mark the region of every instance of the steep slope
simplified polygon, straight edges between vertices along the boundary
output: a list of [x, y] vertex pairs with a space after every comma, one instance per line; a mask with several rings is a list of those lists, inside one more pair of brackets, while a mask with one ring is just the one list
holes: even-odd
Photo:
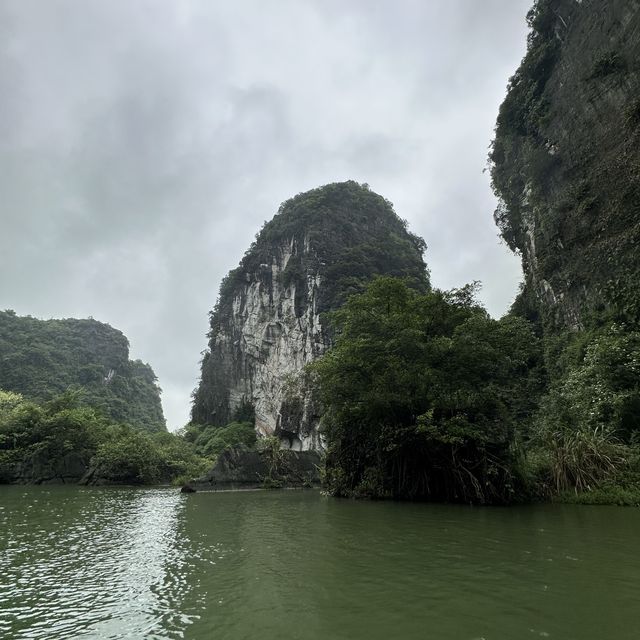
[[145, 431], [165, 431], [166, 427], [160, 400], [160, 390], [156, 383], [156, 377], [150, 366], [138, 360], [129, 361], [129, 345], [126, 337], [119, 331], [106, 324], [90, 319], [40, 320], [29, 316], [21, 317], [10, 311], [0, 312], [0, 389], [21, 393], [28, 398], [40, 401], [49, 399], [71, 387], [83, 387], [83, 403], [102, 409], [106, 415], [117, 421], [125, 422]]
[[531, 317], [538, 317], [549, 331], [586, 328], [607, 320], [636, 323], [640, 317], [640, 72], [640, 0], [538, 0], [529, 15], [531, 30], [527, 55], [510, 82], [507, 96], [500, 109], [491, 159], [494, 189], [502, 202], [495, 215], [504, 240], [522, 256], [526, 287], [517, 306]]
[[194, 395], [192, 418], [194, 422], [223, 425], [251, 407], [255, 412], [256, 429], [263, 435], [276, 434], [295, 449], [313, 449], [319, 446], [317, 407], [301, 374], [303, 367], [323, 353], [332, 341], [324, 313], [340, 306], [350, 294], [361, 290], [363, 283], [378, 274], [406, 277], [414, 287], [425, 291], [429, 286], [428, 275], [422, 257], [424, 242], [406, 230], [406, 223], [395, 214], [390, 203], [364, 185], [350, 182], [331, 184], [299, 195], [284, 203], [274, 218], [264, 226], [236, 269], [230, 272], [221, 285], [219, 299], [211, 315], [209, 346], [202, 363], [201, 381]]
[[500, 108], [491, 158], [493, 185], [501, 203], [494, 217], [507, 244], [522, 256], [525, 278], [524, 288], [511, 310], [536, 322], [543, 353], [540, 394], [530, 431], [522, 434], [532, 450], [531, 460], [548, 460], [547, 470], [537, 469], [543, 493], [603, 491], [585, 500], [638, 503], [640, 470], [636, 448], [640, 438], [640, 0], [538, 0], [528, 16], [530, 25], [527, 54], [509, 84], [507, 97]]

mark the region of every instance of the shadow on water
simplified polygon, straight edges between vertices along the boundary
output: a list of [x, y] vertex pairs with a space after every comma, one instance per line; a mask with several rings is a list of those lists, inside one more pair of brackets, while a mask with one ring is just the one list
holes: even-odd
[[334, 639], [431, 638], [440, 639], [599, 638], [635, 639], [640, 600], [640, 563], [636, 551], [640, 511], [620, 508], [544, 505], [498, 509], [435, 505], [352, 502], [327, 498], [314, 491], [201, 493], [186, 496], [169, 489], [101, 489], [0, 487], [0, 562], [0, 638], [187, 638]]

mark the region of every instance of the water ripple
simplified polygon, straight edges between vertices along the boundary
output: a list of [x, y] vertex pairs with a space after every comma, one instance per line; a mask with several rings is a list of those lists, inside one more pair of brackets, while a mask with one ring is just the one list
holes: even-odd
[[640, 559], [636, 552], [640, 510], [545, 505], [508, 509], [480, 509], [457, 506], [368, 503], [329, 499], [314, 492], [254, 492], [182, 495], [172, 489], [98, 489], [30, 487], [0, 487], [0, 636], [1, 640], [117, 639], [208, 640], [212, 638], [278, 640], [385, 640], [389, 639], [485, 640], [546, 638], [568, 640], [635, 640], [640, 593]]
[[184, 505], [184, 497], [174, 490], [133, 490], [127, 489], [83, 490], [64, 490], [51, 488], [33, 497], [33, 490], [24, 490], [22, 502], [6, 516], [0, 539], [0, 637], [26, 640], [80, 638], [183, 638], [185, 628], [191, 621], [187, 615], [175, 616], [176, 603], [187, 586], [179, 582], [180, 566], [184, 563], [177, 534], [178, 517]]

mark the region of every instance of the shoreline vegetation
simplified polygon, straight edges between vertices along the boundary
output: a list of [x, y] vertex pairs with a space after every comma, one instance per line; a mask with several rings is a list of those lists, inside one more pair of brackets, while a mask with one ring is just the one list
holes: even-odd
[[447, 292], [418, 293], [396, 278], [378, 278], [360, 295], [354, 296], [332, 317], [337, 335], [335, 346], [309, 368], [320, 388], [324, 408], [323, 429], [327, 445], [325, 481], [331, 494], [351, 497], [408, 499], [485, 504], [507, 504], [530, 501], [557, 501], [590, 504], [640, 505], [640, 416], [638, 411], [640, 352], [640, 334], [613, 321], [594, 330], [562, 334], [562, 348], [557, 347], [558, 336], [543, 337], [535, 325], [513, 311], [496, 321], [474, 300], [474, 285]]
[[53, 483], [96, 485], [109, 484], [152, 484], [175, 483], [206, 470], [209, 462], [195, 453], [183, 438], [168, 432], [145, 432], [125, 423], [116, 423], [99, 410], [82, 403], [82, 390], [74, 389], [41, 403], [29, 400], [20, 394], [0, 390], [0, 483], [48, 484]]

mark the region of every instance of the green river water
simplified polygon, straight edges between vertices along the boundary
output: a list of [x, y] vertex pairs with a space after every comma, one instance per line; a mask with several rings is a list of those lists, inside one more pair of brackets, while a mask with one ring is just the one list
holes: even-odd
[[640, 639], [640, 509], [551, 505], [502, 508], [355, 502], [327, 498], [314, 491], [240, 492], [181, 494], [175, 489], [44, 487], [0, 487], [0, 639], [161, 638], [290, 640], [295, 639], [463, 639], [510, 640], [544, 638], [587, 640]]

